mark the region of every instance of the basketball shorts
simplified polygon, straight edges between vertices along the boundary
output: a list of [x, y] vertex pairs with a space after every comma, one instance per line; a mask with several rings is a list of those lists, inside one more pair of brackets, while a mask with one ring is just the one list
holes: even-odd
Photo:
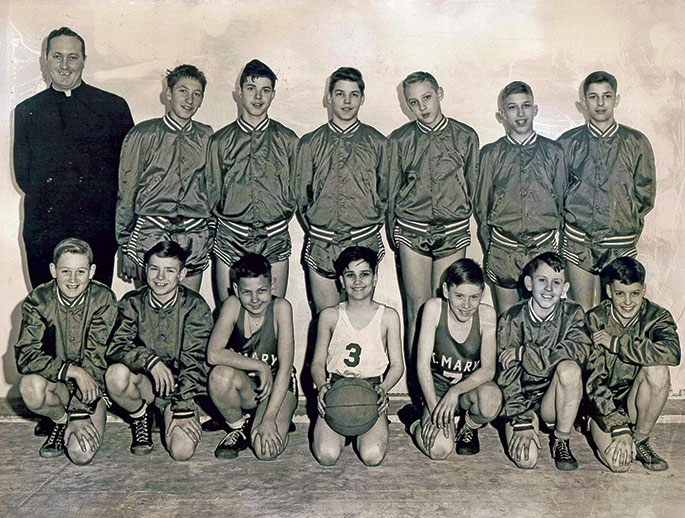
[[125, 249], [126, 255], [141, 268], [144, 268], [144, 255], [148, 250], [161, 241], [166, 240], [176, 242], [189, 253], [186, 263], [187, 275], [192, 276], [198, 274], [208, 268], [210, 259], [210, 252], [212, 244], [212, 233], [207, 219], [178, 217], [172, 218], [154, 216], [139, 216]]
[[437, 259], [448, 256], [469, 245], [471, 241], [471, 236], [469, 228], [469, 219], [447, 224], [437, 225], [406, 220], [398, 218], [393, 233], [393, 238], [396, 245], [404, 245], [419, 254], [432, 257]]
[[247, 253], [254, 253], [264, 255], [271, 264], [287, 260], [291, 253], [291, 242], [288, 230], [288, 220], [284, 220], [259, 228], [253, 228], [229, 221], [218, 219], [213, 251], [215, 257], [230, 267]]
[[497, 286], [508, 289], [516, 289], [523, 269], [528, 262], [541, 253], [549, 251], [558, 253], [558, 247], [555, 230], [534, 237], [532, 246], [523, 245], [504, 236], [492, 227], [491, 240], [487, 255], [485, 271], [488, 278]]
[[[291, 374], [288, 386], [288, 391], [294, 394], [295, 398], [299, 398], [299, 393], [297, 379], [297, 372], [295, 367], [293, 366], [291, 370]], [[255, 372], [248, 372], [247, 374], [248, 376], [256, 386], [258, 382], [255, 378], [258, 374]], [[277, 370], [272, 369], [272, 379], [275, 379], [277, 372]]]
[[606, 266], [617, 258], [626, 256], [635, 258], [637, 254], [636, 244], [638, 236], [618, 236], [601, 240], [593, 243], [584, 232], [567, 224], [562, 234], [561, 255], [566, 260], [584, 270], [597, 275]]
[[337, 275], [335, 271], [334, 262], [344, 249], [351, 246], [359, 246], [366, 247], [376, 252], [380, 263], [385, 254], [380, 231], [381, 225], [373, 225], [342, 236], [332, 232], [312, 226], [308, 235], [303, 255], [305, 265], [311, 267], [317, 274], [329, 279], [336, 279]]

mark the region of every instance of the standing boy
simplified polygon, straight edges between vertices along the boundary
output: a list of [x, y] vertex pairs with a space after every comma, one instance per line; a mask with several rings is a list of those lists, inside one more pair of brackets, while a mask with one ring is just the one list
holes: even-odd
[[[251, 444], [258, 459], [273, 460], [284, 450], [288, 442], [288, 432], [297, 403], [296, 382], [293, 366], [294, 346], [292, 308], [287, 300], [272, 296], [271, 266], [265, 257], [257, 254], [247, 254], [234, 264], [232, 271], [234, 278], [233, 295], [224, 302], [209, 341], [207, 357], [209, 364], [214, 366], [209, 375], [208, 387], [210, 396], [230, 429], [215, 451], [217, 458], [234, 458]], [[254, 419], [242, 411], [255, 409]]]
[[619, 103], [616, 78], [607, 72], [599, 71], [590, 74], [584, 81], [582, 103], [588, 114], [588, 124], [567, 131], [558, 140], [564, 151], [568, 181], [565, 202], [564, 226], [561, 244], [561, 255], [566, 259], [573, 298], [588, 310], [600, 302], [600, 270], [618, 256], [637, 256], [636, 245], [643, 227], [645, 215], [653, 208], [655, 195], [655, 161], [650, 143], [642, 133], [626, 126], [617, 124], [614, 118], [614, 109]]
[[347, 296], [347, 301], [323, 310], [319, 316], [316, 345], [311, 368], [312, 378], [319, 391], [317, 400], [319, 413], [314, 429], [312, 450], [319, 463], [327, 466], [335, 464], [345, 446], [346, 438], [330, 428], [323, 417], [325, 413], [325, 394], [331, 387], [331, 383], [342, 377], [352, 377], [366, 379], [374, 385], [378, 394], [378, 419], [371, 429], [355, 438], [359, 458], [367, 465], [374, 466], [382, 462], [387, 452], [389, 435], [387, 413], [389, 400], [387, 394], [402, 376], [403, 370], [399, 315], [393, 308], [377, 303], [373, 298], [377, 277], [377, 252], [365, 247], [352, 246], [344, 250], [334, 263], [340, 282]]
[[590, 431], [600, 460], [615, 472], [627, 471], [634, 457], [650, 470], [660, 471], [668, 469], [668, 463], [653, 451], [649, 443], [650, 434], [666, 402], [670, 386], [670, 367], [680, 364], [681, 351], [675, 323], [670, 312], [645, 298], [645, 269], [638, 261], [630, 257], [621, 257], [610, 263], [603, 271], [608, 299], [589, 311], [585, 318], [594, 343], [588, 362], [589, 377], [585, 386], [591, 403]]
[[125, 295], [120, 303], [117, 325], [107, 352], [107, 359], [110, 365], [106, 373], [106, 385], [112, 399], [130, 414], [132, 437], [131, 452], [136, 455], [149, 454], [153, 448], [151, 433], [152, 415], [149, 406], [153, 403], [163, 412], [165, 445], [173, 459], [179, 461], [191, 459], [202, 433], [194, 396], [206, 394], [206, 349], [213, 322], [210, 308], [198, 293], [179, 284], [187, 274], [185, 263], [188, 253], [174, 241], [161, 241], [151, 248], [144, 256], [147, 286]]
[[215, 275], [220, 301], [227, 299], [231, 287], [230, 270], [233, 264], [247, 253], [258, 253], [267, 257], [272, 266], [275, 295], [282, 298], [286, 294], [291, 247], [288, 225], [296, 206], [292, 189], [294, 160], [298, 136], [291, 130], [268, 116], [268, 110], [275, 96], [276, 74], [265, 64], [255, 59], [245, 65], [240, 77], [239, 95], [243, 111], [237, 120], [218, 131], [210, 140], [207, 166], [212, 185], [212, 199], [213, 211], [217, 219], [217, 230], [214, 247], [215, 262]]
[[190, 252], [183, 284], [199, 292], [203, 271], [208, 267], [211, 239], [208, 221], [210, 216], [209, 193], [204, 170], [207, 145], [212, 132], [212, 127], [192, 120], [202, 103], [207, 82], [204, 74], [193, 65], [181, 65], [168, 73], [166, 95], [170, 110], [162, 118], [152, 119], [136, 125], [128, 134], [123, 144], [119, 172], [119, 189], [116, 213], [117, 240], [122, 250], [121, 274], [125, 281], [133, 279], [142, 281], [145, 252], [161, 240], [172, 240]]
[[297, 155], [297, 186], [298, 208], [305, 228], [306, 240], [304, 255], [313, 301], [317, 313], [326, 307], [336, 305], [340, 299], [336, 282], [335, 260], [346, 247], [354, 245], [368, 247], [377, 253], [380, 261], [384, 253], [380, 232], [386, 208], [388, 183], [387, 172], [386, 139], [379, 131], [358, 121], [358, 113], [363, 102], [365, 85], [360, 72], [355, 68], [341, 67], [329, 77], [326, 99], [331, 111], [331, 121], [301, 138]]
[[95, 268], [91, 247], [81, 239], [67, 238], [54, 247], [53, 260], [49, 267], [53, 280], [38, 287], [29, 294], [22, 305], [22, 322], [15, 352], [18, 371], [25, 376], [20, 381], [20, 392], [27, 407], [36, 413], [53, 421], [51, 432], [39, 451], [41, 457], [57, 457], [66, 452], [70, 460], [76, 464], [88, 464], [99, 449], [106, 424], [106, 407], [104, 377], [106, 367], [105, 350], [117, 316], [115, 296], [109, 288], [93, 279]]
[[506, 135], [498, 140], [483, 147], [480, 153], [480, 171], [475, 203], [480, 235], [486, 257], [485, 273], [494, 285], [495, 302], [499, 315], [520, 300], [518, 289], [520, 271], [534, 257], [545, 251], [556, 251], [563, 214], [563, 198], [566, 182], [562, 149], [559, 144], [536, 133], [533, 126], [534, 119], [538, 112], [531, 87], [522, 81], [514, 81], [506, 86], [499, 95], [497, 117], [505, 126]]
[[503, 391], [504, 403], [502, 414], [506, 421], [505, 430], [508, 454], [519, 468], [530, 469], [536, 466], [540, 447], [538, 414], [553, 435], [550, 446], [557, 470], [575, 470], [578, 463], [570, 451], [569, 440], [582, 395], [581, 366], [586, 359], [590, 344], [584, 323], [584, 313], [581, 306], [567, 299], [562, 299], [570, 286], [565, 278], [563, 259], [551, 252], [544, 252], [530, 261], [524, 270], [524, 284], [532, 297], [514, 305], [501, 316], [497, 330], [498, 360], [501, 366], [497, 381]]
[[429, 298], [434, 297], [441, 284], [443, 271], [457, 259], [464, 257], [466, 248], [470, 243], [469, 219], [473, 211], [472, 198], [478, 172], [478, 135], [469, 126], [443, 115], [440, 104], [445, 94], [433, 76], [426, 72], [415, 72], [406, 77], [402, 83], [406, 104], [417, 118], [394, 131], [388, 139], [391, 154], [388, 220], [393, 240], [399, 251], [407, 314], [406, 320], [405, 355], [408, 368], [408, 387], [413, 400], [417, 404], [420, 391], [415, 372], [414, 342], [418, 311]]

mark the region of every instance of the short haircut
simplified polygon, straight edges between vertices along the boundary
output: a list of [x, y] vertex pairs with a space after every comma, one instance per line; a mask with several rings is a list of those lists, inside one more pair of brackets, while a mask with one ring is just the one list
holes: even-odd
[[606, 266], [602, 271], [602, 276], [607, 284], [612, 284], [614, 280], [626, 285], [637, 283], [644, 284], [646, 276], [645, 267], [638, 261], [631, 257], [619, 257]]
[[603, 71], [595, 71], [587, 76], [583, 82], [583, 95], [585, 96], [591, 84], [597, 83], [608, 82], [615, 94], [617, 91], [617, 79], [611, 74], [607, 72]]
[[329, 79], [329, 94], [333, 93], [335, 85], [338, 81], [344, 80], [349, 81], [356, 82], [363, 96], [365, 87], [361, 72], [355, 68], [349, 67], [341, 67], [332, 73]]
[[94, 258], [92, 250], [89, 244], [83, 240], [74, 237], [70, 237], [59, 242], [54, 249], [53, 254], [53, 262], [56, 266], [61, 257], [66, 253], [85, 255], [88, 259], [89, 264], [93, 264]]
[[500, 94], [499, 100], [502, 104], [508, 96], [514, 94], [525, 94], [534, 97], [532, 89], [527, 83], [520, 81], [513, 81], [506, 85], [503, 89]]
[[564, 273], [564, 277], [566, 277], [565, 265], [563, 259], [557, 254], [553, 252], [545, 252], [538, 255], [526, 264], [523, 270], [524, 276], [532, 277], [536, 270], [543, 264], [548, 265], [553, 271]]
[[425, 81], [429, 82], [436, 92], [438, 91], [439, 87], [438, 83], [434, 76], [428, 72], [422, 71], [418, 71], [408, 75], [402, 82], [403, 92], [407, 87], [408, 85], [418, 83]]
[[167, 70], [166, 80], [169, 90], [172, 90], [176, 83], [182, 78], [189, 78], [197, 80], [200, 84], [204, 95], [204, 92], [206, 87], [207, 81], [206, 77], [203, 72], [193, 65], [183, 64], [176, 67], [172, 70]]
[[256, 278], [263, 276], [270, 280], [271, 278], [271, 266], [268, 260], [263, 255], [252, 253], [248, 253], [231, 266], [231, 270], [232, 282], [239, 284], [240, 279], [247, 278]]
[[481, 268], [476, 262], [469, 258], [463, 258], [455, 261], [446, 269], [444, 276], [444, 281], [448, 287], [457, 287], [463, 284], [471, 284], [476, 285], [483, 289], [485, 284], [483, 272]]
[[61, 28], [52, 30], [49, 34], [47, 38], [46, 49], [46, 58], [48, 55], [50, 50], [50, 46], [51, 40], [57, 37], [62, 36], [68, 36], [77, 38], [81, 44], [82, 57], [85, 61], [86, 56], [86, 52], [85, 43], [84, 39], [78, 34], [74, 31], [68, 27], [61, 27]]
[[277, 77], [270, 67], [261, 61], [256, 59], [254, 59], [246, 64], [240, 76], [240, 87], [242, 88], [243, 84], [249, 79], [255, 80], [260, 77], [266, 77], [272, 82], [272, 88], [275, 88]]
[[358, 246], [351, 246], [344, 249], [335, 261], [334, 265], [337, 276], [342, 276], [349, 264], [356, 261], [362, 260], [368, 263], [375, 273], [378, 262], [378, 256], [376, 252], [366, 247]]
[[181, 268], [184, 267], [189, 254], [186, 250], [177, 243], [169, 240], [165, 240], [157, 243], [144, 254], [144, 263], [146, 267], [149, 263], [151, 257], [156, 256], [160, 258], [173, 258], [178, 260], [181, 264]]

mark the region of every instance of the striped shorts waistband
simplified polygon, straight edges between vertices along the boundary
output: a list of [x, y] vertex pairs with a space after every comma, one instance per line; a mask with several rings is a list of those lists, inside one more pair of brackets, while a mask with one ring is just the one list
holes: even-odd
[[[605, 238], [593, 242], [594, 245], [610, 248], [625, 248], [637, 246], [636, 245], [638, 237], [635, 233], [628, 235], [618, 235]], [[591, 243], [592, 241], [585, 232], [572, 226], [573, 225], [566, 224], [563, 230], [563, 234], [565, 238], [576, 243], [585, 244]]]
[[289, 219], [286, 219], [258, 228], [248, 226], [228, 220], [218, 218], [217, 221], [218, 226], [227, 229], [232, 232], [246, 238], [252, 235], [264, 233], [268, 238], [288, 230]]
[[493, 226], [491, 233], [491, 237], [492, 241], [503, 247], [513, 249], [536, 248], [546, 244], [550, 241], [555, 239], [556, 233], [555, 229], [536, 235], [531, 238], [532, 246], [528, 247], [505, 236]]
[[419, 222], [397, 218], [397, 224], [404, 228], [415, 232], [424, 233], [438, 233], [448, 235], [460, 232], [468, 231], [470, 221], [468, 218], [463, 220], [445, 224], [438, 224]]
[[382, 227], [380, 223], [357, 229], [352, 230], [348, 233], [342, 234], [319, 227], [311, 225], [309, 229], [309, 237], [331, 243], [338, 243], [348, 241], [356, 242], [361, 241], [376, 234]]
[[139, 221], [149, 223], [156, 226], [161, 229], [166, 231], [187, 232], [206, 224], [208, 219], [202, 218], [178, 217], [172, 218], [161, 216], [144, 216], [139, 216]]

